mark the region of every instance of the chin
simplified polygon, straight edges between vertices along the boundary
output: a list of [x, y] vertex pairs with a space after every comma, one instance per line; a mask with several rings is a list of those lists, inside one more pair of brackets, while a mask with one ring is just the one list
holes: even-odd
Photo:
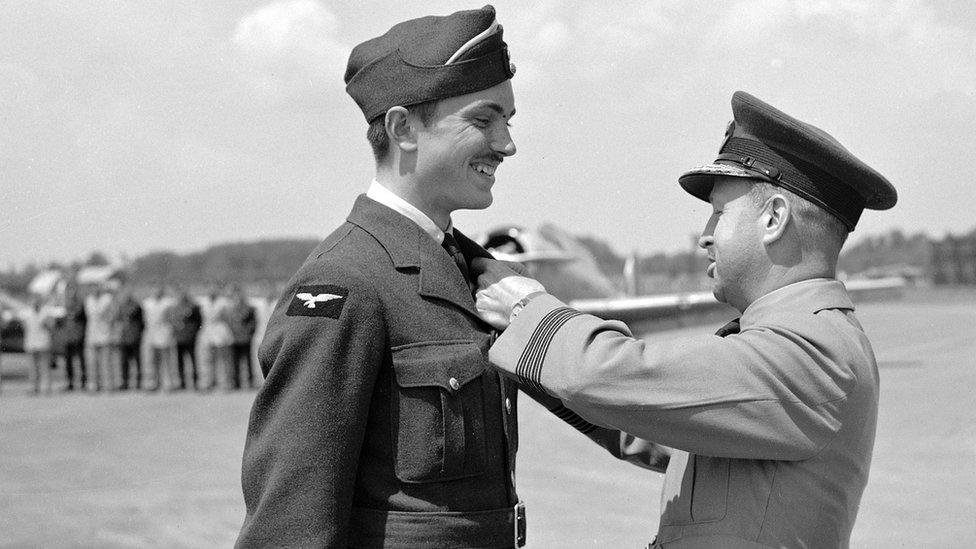
[[716, 300], [721, 303], [727, 303], [727, 301], [723, 290], [716, 281], [713, 285], [712, 289], [712, 293]]
[[493, 196], [489, 193], [484, 196], [480, 196], [471, 200], [466, 207], [466, 209], [476, 210], [480, 210], [488, 208], [493, 202]]
[[713, 289], [712, 292], [714, 298], [720, 303], [725, 303], [723, 295], [717, 289]]

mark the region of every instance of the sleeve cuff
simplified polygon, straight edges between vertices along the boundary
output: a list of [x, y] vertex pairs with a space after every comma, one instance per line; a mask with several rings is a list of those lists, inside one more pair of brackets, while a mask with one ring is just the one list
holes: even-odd
[[582, 314], [549, 294], [544, 294], [530, 300], [496, 342], [491, 351], [491, 360], [498, 367], [513, 376], [521, 383], [536, 390], [547, 392], [541, 383], [542, 368], [550, 345], [559, 329], [571, 319]]

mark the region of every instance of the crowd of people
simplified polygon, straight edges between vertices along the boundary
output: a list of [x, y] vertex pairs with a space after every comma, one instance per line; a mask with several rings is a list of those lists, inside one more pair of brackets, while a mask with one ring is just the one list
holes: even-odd
[[102, 392], [135, 390], [156, 391], [194, 390], [198, 391], [254, 389], [260, 383], [256, 368], [256, 350], [275, 302], [270, 292], [250, 299], [239, 286], [229, 286], [222, 290], [215, 286], [205, 295], [192, 297], [186, 289], [159, 286], [145, 299], [138, 299], [130, 286], [105, 284], [84, 295], [76, 285], [69, 285], [62, 296], [52, 297], [32, 296], [27, 307], [19, 313], [24, 330], [24, 349], [30, 358], [30, 394], [51, 394], [56, 379], [64, 380], [60, 390]]

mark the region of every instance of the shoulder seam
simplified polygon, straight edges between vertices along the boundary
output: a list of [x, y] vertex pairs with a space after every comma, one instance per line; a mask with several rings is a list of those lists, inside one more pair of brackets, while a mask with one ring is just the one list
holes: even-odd
[[352, 224], [344, 221], [345, 230], [344, 234], [340, 237], [335, 239], [328, 247], [324, 248], [316, 255], [316, 259], [320, 258], [326, 253], [331, 250], [342, 241], [349, 236], [355, 226]]

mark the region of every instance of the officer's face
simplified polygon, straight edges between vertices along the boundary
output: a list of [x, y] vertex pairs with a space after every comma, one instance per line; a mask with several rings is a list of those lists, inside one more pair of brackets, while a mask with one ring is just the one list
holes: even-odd
[[764, 259], [759, 219], [760, 209], [749, 194], [751, 183], [747, 179], [728, 177], [716, 179], [710, 198], [713, 211], [699, 239], [699, 246], [707, 251], [710, 262], [707, 268], [707, 275], [714, 279], [713, 293], [718, 301], [726, 303], [742, 311], [757, 297], [754, 293], [761, 285], [767, 263]]
[[456, 209], [483, 209], [491, 204], [495, 171], [504, 158], [515, 154], [516, 148], [509, 131], [509, 121], [515, 113], [514, 99], [511, 83], [506, 81], [491, 88], [439, 101], [434, 116], [427, 125], [418, 129], [416, 175], [422, 186], [420, 190], [421, 198], [427, 208], [421, 208], [437, 217], [448, 216]]

